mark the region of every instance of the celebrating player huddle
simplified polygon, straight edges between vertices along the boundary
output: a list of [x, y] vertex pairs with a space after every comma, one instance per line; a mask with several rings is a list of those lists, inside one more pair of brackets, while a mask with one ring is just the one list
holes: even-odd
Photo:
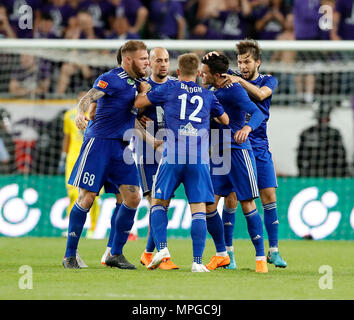
[[[256, 252], [256, 272], [268, 273], [267, 261], [278, 267], [287, 267], [278, 250], [278, 222], [275, 197], [276, 177], [266, 134], [266, 122], [269, 117], [269, 109], [272, 92], [278, 82], [274, 77], [257, 73], [260, 63], [260, 50], [256, 41], [241, 41], [238, 47], [238, 61], [241, 77], [232, 75], [227, 57], [213, 51], [203, 57], [200, 71], [200, 60], [194, 52], [178, 56], [177, 80], [168, 76], [169, 58], [167, 50], [163, 48], [152, 48], [149, 56], [145, 44], [141, 41], [128, 41], [120, 48], [117, 59], [122, 65], [100, 76], [95, 82], [93, 88], [79, 101], [76, 122], [79, 129], [86, 129], [80, 153], [68, 182], [79, 189], [79, 196], [70, 213], [67, 246], [63, 262], [65, 268], [81, 268], [76, 256], [78, 244], [88, 211], [103, 186], [106, 193], [114, 193], [118, 201], [111, 221], [111, 232], [102, 264], [123, 269], [137, 269], [123, 256], [123, 248], [128, 238], [140, 200], [140, 186], [150, 205], [149, 220], [149, 234], [146, 247], [139, 260], [149, 269], [179, 269], [172, 261], [167, 242], [167, 212], [170, 201], [179, 185], [183, 184], [192, 214], [191, 233], [193, 252], [192, 272], [208, 272], [220, 267], [236, 270], [236, 262], [233, 246], [233, 236], [236, 205], [239, 200], [246, 220], [248, 231]], [[217, 252], [206, 266], [202, 262], [207, 233], [211, 233]], [[264, 209], [264, 218], [269, 240], [269, 251], [266, 258], [264, 250], [263, 224], [254, 200], [260, 195]], [[91, 103], [98, 101], [94, 120], [87, 121], [85, 114]], [[226, 197], [222, 218], [217, 211], [217, 205], [221, 197]], [[137, 164], [134, 163], [132, 152], [128, 145], [133, 135]], [[143, 78], [150, 63], [152, 73], [148, 79]], [[202, 86], [196, 82], [199, 75], [202, 79]]]

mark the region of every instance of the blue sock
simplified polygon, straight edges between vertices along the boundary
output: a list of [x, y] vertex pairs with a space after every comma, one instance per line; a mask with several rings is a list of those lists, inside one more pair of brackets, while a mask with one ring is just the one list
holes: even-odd
[[191, 233], [192, 240], [193, 246], [193, 262], [200, 264], [202, 263], [202, 257], [205, 246], [207, 232], [206, 219], [206, 214], [203, 212], [200, 212], [192, 214]]
[[269, 241], [269, 247], [278, 247], [278, 226], [279, 224], [277, 210], [277, 206], [276, 202], [272, 202], [272, 203], [265, 204], [263, 205], [264, 211], [264, 221]]
[[115, 233], [113, 239], [111, 253], [113, 255], [117, 255], [122, 254], [123, 247], [127, 241], [130, 231], [134, 223], [134, 219], [137, 208], [129, 208], [126, 204], [122, 203], [117, 213], [115, 224]]
[[250, 212], [245, 214], [244, 214], [247, 224], [248, 232], [251, 238], [251, 239], [256, 251], [256, 256], [264, 256], [264, 252], [263, 231], [263, 227], [261, 218], [256, 208]]
[[155, 248], [155, 243], [154, 243], [152, 227], [151, 222], [151, 211], [149, 214], [149, 231], [147, 243], [146, 248], [146, 252], [153, 252]]
[[164, 206], [160, 205], [156, 205], [151, 207], [150, 213], [151, 217], [151, 228], [154, 242], [158, 251], [159, 251], [167, 247], [167, 231], [168, 219], [166, 209]]
[[220, 216], [217, 211], [216, 209], [214, 212], [206, 214], [206, 218], [207, 230], [212, 237], [216, 248], [216, 252], [225, 252], [226, 250], [224, 236], [224, 232], [222, 220]]
[[70, 213], [69, 217], [69, 221], [68, 236], [65, 257], [74, 256], [76, 255], [79, 240], [86, 220], [87, 214], [90, 209], [85, 209], [80, 206], [76, 203], [75, 203]]
[[222, 218], [224, 230], [225, 245], [229, 247], [233, 246], [233, 237], [235, 221], [235, 214], [236, 208], [228, 208], [224, 206], [222, 214]]
[[116, 206], [112, 214], [111, 219], [111, 228], [109, 236], [109, 238], [108, 242], [107, 247], [112, 247], [113, 240], [115, 232], [115, 222], [117, 213], [121, 205], [120, 203], [116, 203]]

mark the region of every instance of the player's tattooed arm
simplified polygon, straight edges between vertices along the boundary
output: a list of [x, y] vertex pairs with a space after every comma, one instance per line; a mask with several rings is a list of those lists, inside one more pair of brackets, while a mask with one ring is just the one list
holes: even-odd
[[81, 130], [85, 130], [87, 125], [88, 119], [85, 114], [86, 112], [89, 108], [91, 103], [92, 103], [96, 101], [100, 98], [106, 94], [98, 89], [92, 88], [80, 99], [78, 106], [78, 111], [77, 116], [75, 122], [77, 127]]

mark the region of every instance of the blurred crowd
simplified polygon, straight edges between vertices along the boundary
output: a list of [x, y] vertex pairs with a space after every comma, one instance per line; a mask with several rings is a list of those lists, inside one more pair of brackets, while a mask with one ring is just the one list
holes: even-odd
[[[309, 40], [354, 40], [354, 0], [194, 0], [0, 0], [0, 37], [13, 38], [116, 39], [228, 39], [235, 40], [247, 37], [262, 40], [288, 39]], [[31, 13], [34, 21], [23, 21], [24, 15]], [[329, 11], [333, 11], [333, 17], [325, 16]], [[29, 5], [31, 12], [26, 9], [23, 5]], [[32, 28], [28, 28], [29, 22]]]

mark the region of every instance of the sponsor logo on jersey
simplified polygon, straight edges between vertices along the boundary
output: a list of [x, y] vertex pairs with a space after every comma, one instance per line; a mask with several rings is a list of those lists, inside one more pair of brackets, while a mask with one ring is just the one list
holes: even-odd
[[178, 131], [180, 135], [191, 136], [197, 136], [198, 134], [198, 129], [194, 128], [192, 124], [190, 122], [186, 125], [185, 126], [181, 125], [179, 131]]

